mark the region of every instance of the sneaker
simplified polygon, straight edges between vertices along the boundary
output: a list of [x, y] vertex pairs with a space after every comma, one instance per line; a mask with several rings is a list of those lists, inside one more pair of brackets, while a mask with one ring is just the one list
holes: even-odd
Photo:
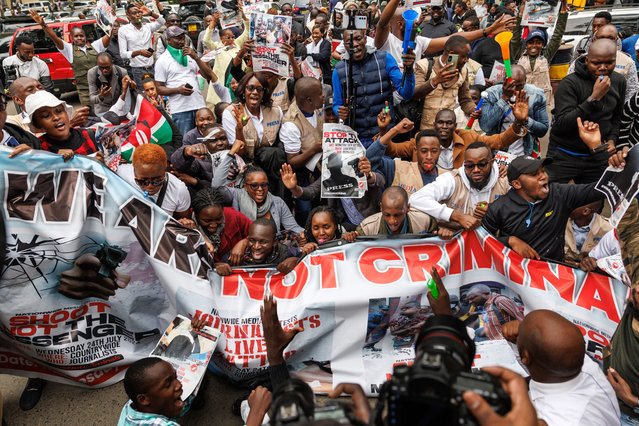
[[45, 380], [36, 378], [37, 379], [29, 379], [25, 388], [20, 398], [19, 403], [20, 408], [24, 411], [28, 411], [35, 407], [38, 403], [41, 397], [44, 388], [47, 382]]

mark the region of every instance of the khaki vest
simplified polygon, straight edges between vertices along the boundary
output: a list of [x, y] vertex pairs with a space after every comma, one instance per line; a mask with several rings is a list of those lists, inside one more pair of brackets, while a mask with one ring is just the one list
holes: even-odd
[[284, 114], [288, 111], [290, 105], [288, 89], [287, 83], [288, 79], [284, 77], [280, 77], [277, 85], [273, 92], [271, 97], [273, 102], [273, 108], [279, 106]]
[[[314, 146], [317, 141], [322, 139], [322, 132], [324, 121], [324, 114], [323, 110], [316, 110], [317, 118], [317, 126], [313, 127], [294, 101], [293, 101], [283, 119], [283, 123], [291, 122], [299, 129], [301, 136], [301, 151], [303, 152]], [[321, 164], [319, 161], [317, 165]]]
[[[431, 216], [420, 211], [412, 209], [411, 208], [407, 214], [411, 229], [411, 233], [420, 233], [426, 231], [430, 232], [434, 231], [438, 228], [437, 223]], [[380, 235], [383, 231], [383, 218], [381, 212], [365, 218], [358, 227], [358, 232], [362, 235]]]
[[531, 69], [530, 56], [524, 55], [519, 59], [518, 64], [522, 66], [526, 73], [527, 83], [535, 86], [543, 90], [546, 98], [547, 106], [547, 110], [550, 111], [554, 108], [554, 97], [549, 74], [549, 64], [546, 58], [542, 55], [538, 56], [535, 62], [535, 69]]
[[[450, 208], [461, 211], [466, 214], [472, 215], [475, 208], [474, 204], [469, 206], [470, 194], [469, 190], [463, 182], [458, 169], [454, 169], [451, 173], [453, 174], [455, 182], [455, 189], [449, 198], [441, 202]], [[489, 203], [491, 203], [499, 196], [506, 194], [510, 188], [507, 178], [503, 177], [498, 179], [495, 185], [490, 192]]]
[[91, 46], [87, 44], [86, 53], [76, 46], [73, 46], [73, 59], [72, 68], [74, 73], [77, 89], [81, 104], [84, 106], [91, 106], [89, 94], [88, 73], [89, 70], [97, 65], [97, 58], [98, 52]]
[[[261, 112], [263, 119], [263, 135], [261, 141], [258, 138], [257, 130], [250, 119], [247, 124], [243, 129], [245, 139], [246, 151], [246, 157], [251, 161], [254, 157], [255, 145], [267, 146], [271, 146], [275, 143], [281, 124], [279, 110], [274, 107], [272, 108], [261, 106]], [[249, 116], [248, 110], [244, 106], [245, 114]]]
[[565, 233], [565, 259], [568, 261], [580, 262], [598, 243], [605, 234], [613, 228], [606, 218], [596, 214], [595, 219], [589, 233], [588, 233], [580, 252], [577, 252], [573, 228], [572, 229], [573, 220], [569, 219], [566, 226]]
[[468, 85], [469, 87], [475, 84], [475, 80], [476, 76], [480, 69], [482, 69], [482, 65], [478, 62], [470, 58], [469, 57], [465, 67], [467, 69], [468, 73], [467, 79]]
[[[458, 102], [458, 91], [467, 78], [468, 72], [467, 67], [464, 66], [458, 79], [453, 85], [445, 89], [442, 85], [438, 85], [438, 87], [425, 97], [422, 118], [420, 125], [420, 130], [429, 129], [433, 129], [435, 118], [438, 112], [443, 109], [449, 109], [454, 110]], [[422, 59], [416, 64], [424, 69], [424, 74], [428, 76], [428, 69], [430, 65], [428, 59]], [[435, 61], [439, 61], [439, 58], [435, 58]]]
[[632, 58], [626, 54], [618, 50], [616, 57], [616, 65], [614, 71], [626, 77], [631, 69], [631, 65], [633, 62]]
[[[416, 192], [424, 186], [420, 171], [416, 162], [412, 162], [404, 161], [398, 158], [395, 158], [395, 174], [393, 179], [392, 186], [398, 186], [404, 189], [410, 195]], [[437, 167], [438, 176], [444, 173], [448, 173], [449, 171]]]

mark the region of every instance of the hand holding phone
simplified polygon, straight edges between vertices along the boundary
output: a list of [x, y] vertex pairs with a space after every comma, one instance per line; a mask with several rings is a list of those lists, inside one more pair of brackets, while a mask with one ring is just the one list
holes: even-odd
[[193, 85], [192, 87], [189, 83], [186, 83], [184, 86], [189, 89], [193, 89]]
[[458, 64], [459, 60], [459, 55], [457, 54], [453, 54], [449, 53], [447, 59], [447, 64], [453, 64], [453, 68], [456, 69], [457, 69]]

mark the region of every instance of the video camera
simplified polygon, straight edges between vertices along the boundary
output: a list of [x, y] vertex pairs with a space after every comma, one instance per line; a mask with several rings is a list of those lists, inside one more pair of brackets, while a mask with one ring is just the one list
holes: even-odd
[[364, 424], [355, 417], [351, 408], [349, 405], [340, 403], [331, 403], [323, 407], [316, 407], [314, 401], [314, 395], [312, 390], [308, 384], [299, 379], [291, 378], [286, 383], [275, 390], [273, 396], [270, 417], [272, 426], [281, 426], [285, 425], [296, 426], [309, 426], [317, 424], [326, 425], [334, 424], [337, 425], [356, 425], [363, 426]]
[[19, 72], [18, 66], [16, 65], [7, 65], [3, 67], [4, 73], [4, 83], [7, 88], [16, 80], [20, 77]]
[[[373, 414], [373, 424], [378, 425], [409, 426], [456, 425], [477, 425], [476, 421], [463, 401], [462, 396], [465, 391], [471, 390], [482, 396], [497, 413], [504, 415], [511, 409], [511, 401], [498, 380], [489, 374], [481, 372], [471, 373], [471, 367], [475, 353], [475, 345], [468, 335], [463, 322], [451, 316], [437, 315], [427, 320], [416, 341], [415, 350], [416, 355], [413, 366], [396, 366], [392, 377], [382, 388], [377, 406]], [[382, 418], [382, 414], [386, 406], [388, 415], [386, 422]]]

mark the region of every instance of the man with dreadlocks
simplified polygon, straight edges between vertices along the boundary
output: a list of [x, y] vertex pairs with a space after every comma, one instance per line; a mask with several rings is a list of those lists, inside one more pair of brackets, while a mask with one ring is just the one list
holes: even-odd
[[230, 266], [226, 263], [222, 263], [231, 255], [235, 253], [239, 256], [243, 255], [246, 247], [249, 230], [252, 221], [243, 214], [232, 208], [223, 206], [223, 198], [216, 189], [206, 188], [197, 192], [192, 201], [192, 205], [196, 221], [185, 219], [179, 220], [183, 225], [195, 229], [199, 229], [206, 238], [209, 249], [213, 255], [216, 268], [230, 273]]

